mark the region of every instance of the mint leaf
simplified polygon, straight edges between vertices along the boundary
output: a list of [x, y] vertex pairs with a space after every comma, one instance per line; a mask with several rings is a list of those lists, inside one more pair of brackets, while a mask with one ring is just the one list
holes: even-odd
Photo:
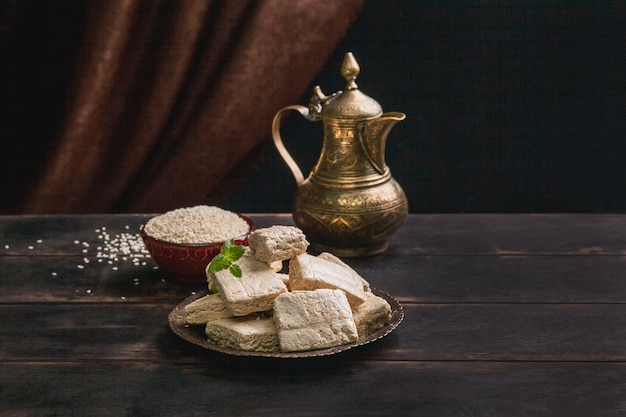
[[230, 265], [229, 270], [233, 276], [240, 278], [242, 277], [242, 272], [241, 268], [236, 264], [234, 263]]
[[231, 240], [224, 242], [224, 243], [219, 251], [225, 255], [226, 255], [229, 250], [233, 247], [235, 246], [234, 240], [231, 239]]
[[244, 254], [245, 250], [246, 249], [242, 246], [240, 245], [236, 245], [229, 248], [227, 253], [226, 258], [232, 262], [234, 262], [240, 258]]
[[240, 267], [233, 262], [237, 261], [245, 252], [245, 248], [240, 245], [236, 245], [234, 239], [225, 242], [220, 249], [220, 253], [214, 257], [207, 267], [207, 272], [212, 273], [222, 270], [227, 269], [236, 277], [242, 277], [242, 271]]
[[231, 263], [224, 255], [220, 253], [214, 257], [208, 266], [207, 270], [212, 273], [216, 272], [220, 270], [227, 269], [229, 268]]
[[242, 256], [245, 251], [244, 246], [236, 245], [233, 239], [231, 239], [223, 244], [220, 250], [220, 254], [222, 254], [228, 261], [233, 262], [237, 260]]

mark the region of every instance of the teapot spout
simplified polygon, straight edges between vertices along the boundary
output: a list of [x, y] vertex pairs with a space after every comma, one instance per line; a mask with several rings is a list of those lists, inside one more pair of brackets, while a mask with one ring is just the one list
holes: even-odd
[[368, 159], [373, 166], [381, 175], [386, 171], [385, 152], [387, 137], [389, 133], [396, 123], [405, 119], [406, 115], [400, 112], [387, 112], [376, 118], [368, 120], [362, 123], [359, 136], [361, 144]]

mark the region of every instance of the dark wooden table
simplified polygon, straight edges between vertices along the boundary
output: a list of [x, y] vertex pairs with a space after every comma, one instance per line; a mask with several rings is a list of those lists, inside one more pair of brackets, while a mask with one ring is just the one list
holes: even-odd
[[[626, 416], [626, 215], [411, 215], [382, 256], [345, 259], [375, 287], [392, 294], [404, 307], [406, 318], [398, 328], [382, 340], [332, 356], [302, 359], [242, 358], [205, 350], [179, 339], [168, 327], [167, 315], [174, 306], [203, 286], [179, 283], [142, 254], [136, 243], [138, 227], [149, 217], [142, 215], [92, 215], [84, 216], [0, 217], [0, 415], [5, 416], [376, 416]], [[291, 223], [290, 215], [251, 215], [259, 227]], [[115, 250], [120, 256], [106, 257]]]

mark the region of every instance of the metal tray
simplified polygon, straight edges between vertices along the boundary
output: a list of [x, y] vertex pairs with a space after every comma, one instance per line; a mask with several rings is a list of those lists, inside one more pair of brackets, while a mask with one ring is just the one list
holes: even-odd
[[390, 295], [382, 291], [372, 288], [372, 293], [385, 299], [391, 307], [392, 314], [389, 323], [375, 332], [367, 336], [360, 338], [355, 342], [324, 349], [296, 352], [266, 352], [246, 351], [223, 347], [213, 344], [206, 339], [204, 332], [204, 326], [195, 326], [186, 324], [184, 317], [184, 307], [194, 301], [208, 294], [208, 289], [190, 296], [172, 310], [168, 317], [169, 326], [174, 333], [186, 341], [204, 348], [220, 352], [231, 355], [242, 356], [274, 357], [281, 358], [300, 358], [332, 355], [356, 347], [371, 343], [386, 336], [394, 330], [402, 321], [404, 317], [404, 312], [402, 306]]

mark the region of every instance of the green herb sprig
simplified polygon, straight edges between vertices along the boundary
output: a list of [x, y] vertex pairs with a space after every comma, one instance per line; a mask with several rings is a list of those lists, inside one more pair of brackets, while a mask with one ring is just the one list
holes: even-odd
[[245, 248], [240, 245], [236, 245], [234, 240], [232, 239], [223, 244], [218, 255], [215, 256], [207, 267], [207, 272], [213, 273], [221, 270], [228, 269], [232, 275], [239, 278], [242, 277], [242, 271], [239, 265], [235, 263], [245, 252]]

